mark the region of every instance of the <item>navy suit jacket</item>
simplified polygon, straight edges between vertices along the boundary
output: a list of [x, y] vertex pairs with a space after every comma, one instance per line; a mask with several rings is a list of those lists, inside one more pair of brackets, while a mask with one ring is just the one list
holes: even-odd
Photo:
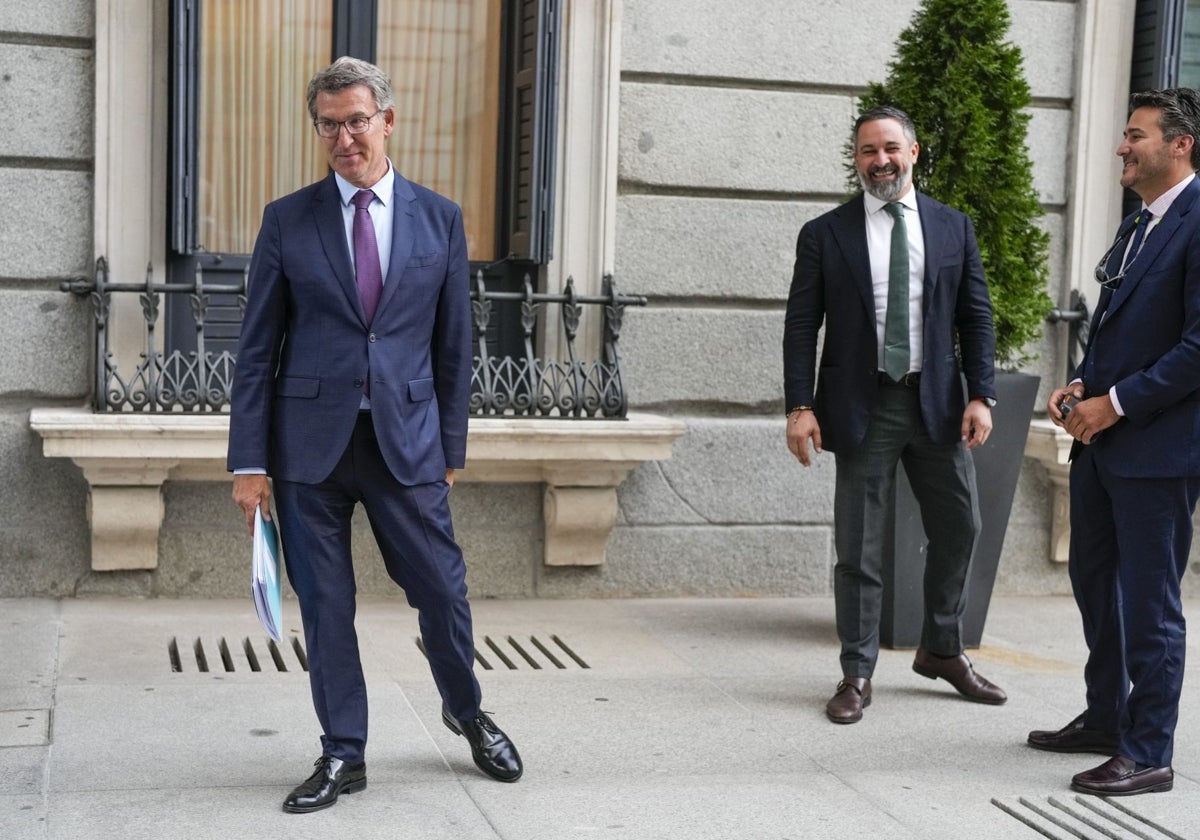
[[[877, 395], [878, 348], [874, 294], [870, 269], [863, 195], [859, 196], [804, 225], [799, 233], [794, 273], [787, 305], [783, 345], [786, 408], [812, 404], [821, 427], [823, 448], [837, 453], [861, 445]], [[959, 440], [965, 403], [955, 342], [956, 334], [969, 393], [973, 397], [994, 397], [994, 337], [991, 305], [973, 225], [965, 215], [918, 192], [917, 201], [926, 253], [923, 287], [923, 366], [920, 384], [920, 411], [931, 440], [945, 445]], [[818, 332], [824, 322], [824, 337], [819, 370], [815, 370]]]
[[[1171, 205], [1158, 224], [1147, 234], [1140, 252], [1115, 292], [1105, 289], [1099, 299], [1084, 359], [1074, 375], [1083, 381], [1087, 397], [1102, 395], [1114, 386], [1125, 417], [1103, 433], [1091, 444], [1116, 475], [1134, 478], [1200, 476], [1200, 179], [1194, 179]], [[1117, 275], [1125, 248], [1117, 247], [1108, 264], [1109, 276]], [[1120, 236], [1127, 237], [1135, 219], [1133, 214], [1122, 222]]]
[[317, 483], [328, 476], [345, 450], [356, 422], [368, 370], [373, 423], [385, 462], [398, 481], [411, 485], [444, 480], [446, 468], [462, 468], [465, 460], [472, 361], [468, 263], [461, 212], [455, 203], [395, 174], [394, 217], [391, 259], [374, 321], [367, 325], [356, 285], [338, 191], [333, 175], [267, 205], [249, 269], [247, 306], [240, 336], [231, 407], [227, 468], [266, 467], [270, 476], [301, 483]]

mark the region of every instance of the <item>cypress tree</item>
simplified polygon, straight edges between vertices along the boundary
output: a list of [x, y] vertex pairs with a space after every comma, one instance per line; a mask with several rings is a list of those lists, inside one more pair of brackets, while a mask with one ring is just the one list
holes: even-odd
[[[872, 83], [858, 101], [862, 110], [888, 104], [908, 112], [916, 128], [921, 151], [913, 174], [917, 187], [932, 197], [969, 215], [974, 223], [994, 309], [997, 364], [1012, 369], [1033, 358], [1023, 348], [1040, 336], [1042, 323], [1052, 304], [1047, 292], [1049, 235], [1035, 224], [1043, 213], [1032, 181], [1032, 166], [1026, 142], [1031, 98], [1019, 48], [1006, 40], [1011, 20], [1004, 0], [924, 0], [898, 41], [897, 56], [884, 83]], [[859, 186], [851, 164], [852, 184]]]

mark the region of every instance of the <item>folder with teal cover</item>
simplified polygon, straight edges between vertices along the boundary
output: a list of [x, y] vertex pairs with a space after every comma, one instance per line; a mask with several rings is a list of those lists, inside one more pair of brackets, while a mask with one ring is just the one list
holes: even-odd
[[278, 533], [274, 521], [264, 519], [259, 506], [255, 513], [252, 560], [252, 588], [257, 615], [263, 627], [274, 641], [280, 642], [282, 622], [281, 568]]

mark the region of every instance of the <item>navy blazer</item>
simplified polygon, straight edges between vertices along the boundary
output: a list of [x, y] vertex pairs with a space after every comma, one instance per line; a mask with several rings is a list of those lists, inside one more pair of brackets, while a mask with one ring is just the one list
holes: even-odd
[[[1074, 376], [1083, 380], [1087, 397], [1105, 394], [1113, 385], [1126, 416], [1104, 432], [1091, 444], [1116, 475], [1133, 478], [1200, 476], [1200, 179], [1194, 179], [1179, 195], [1157, 225], [1147, 233], [1142, 248], [1115, 292], [1104, 289], [1098, 301], [1085, 355]], [[1109, 276], [1116, 276], [1125, 250], [1118, 246], [1108, 264]], [[1123, 220], [1120, 236], [1127, 237], [1136, 213]]]
[[[799, 233], [794, 274], [788, 299], [783, 342], [786, 410], [798, 405], [813, 405], [821, 430], [823, 449], [835, 452], [850, 450], [862, 443], [878, 392], [878, 348], [874, 294], [869, 261], [863, 195], [859, 196], [804, 225]], [[942, 445], [960, 440], [965, 401], [955, 344], [956, 334], [969, 393], [974, 397], [994, 397], [994, 337], [991, 305], [973, 225], [967, 216], [920, 193], [916, 194], [925, 250], [923, 293], [923, 365], [920, 387], [921, 414], [931, 440]], [[825, 323], [819, 371], [815, 370], [818, 332]]]
[[227, 468], [266, 467], [270, 476], [302, 483], [317, 483], [328, 476], [345, 450], [354, 427], [369, 369], [372, 418], [383, 457], [399, 482], [412, 485], [444, 480], [446, 469], [464, 467], [472, 364], [468, 264], [461, 212], [455, 203], [396, 174], [394, 182], [394, 219], [391, 260], [374, 321], [367, 325], [355, 281], [338, 191], [333, 175], [267, 205], [250, 265], [247, 306], [240, 336], [231, 407]]

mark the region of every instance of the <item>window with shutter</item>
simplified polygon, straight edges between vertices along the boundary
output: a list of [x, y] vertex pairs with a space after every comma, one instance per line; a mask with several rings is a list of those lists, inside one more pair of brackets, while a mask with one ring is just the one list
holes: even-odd
[[[169, 281], [184, 285], [201, 271], [205, 284], [237, 282], [247, 266], [265, 203], [325, 176], [328, 168], [305, 108], [304, 91], [310, 77], [338, 55], [350, 54], [378, 63], [392, 76], [398, 122], [388, 150], [398, 172], [457, 201], [463, 208], [472, 268], [484, 271], [489, 287], [516, 288], [551, 258], [560, 0], [208, 0], [172, 0], [172, 84], [169, 169]], [[203, 325], [210, 350], [235, 349], [240, 319], [236, 295], [212, 296]], [[167, 300], [167, 340], [171, 350], [195, 347], [194, 306], [184, 295]], [[488, 336], [499, 350], [505, 333], [520, 334], [519, 311], [497, 311]]]

